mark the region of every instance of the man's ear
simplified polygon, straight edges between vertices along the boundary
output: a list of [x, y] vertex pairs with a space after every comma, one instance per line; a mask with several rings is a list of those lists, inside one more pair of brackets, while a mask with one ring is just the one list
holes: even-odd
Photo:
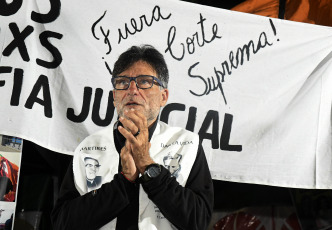
[[165, 106], [167, 102], [169, 96], [169, 92], [167, 88], [165, 89], [163, 89], [162, 92], [160, 104], [161, 107]]
[[113, 103], [114, 107], [116, 107], [115, 96], [115, 90], [112, 91], [113, 97]]

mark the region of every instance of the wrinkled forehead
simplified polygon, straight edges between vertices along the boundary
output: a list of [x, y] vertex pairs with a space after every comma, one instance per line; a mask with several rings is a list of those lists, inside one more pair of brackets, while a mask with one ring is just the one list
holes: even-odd
[[85, 162], [87, 164], [98, 165], [98, 162], [96, 160], [92, 159], [86, 159]]

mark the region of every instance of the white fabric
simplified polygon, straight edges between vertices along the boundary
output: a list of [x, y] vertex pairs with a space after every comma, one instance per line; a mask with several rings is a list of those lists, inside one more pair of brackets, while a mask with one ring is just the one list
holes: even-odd
[[[113, 110], [110, 77], [109, 72], [118, 56], [132, 45], [151, 44], [164, 54], [170, 73], [169, 87], [170, 91], [169, 105], [162, 112], [171, 126], [189, 127], [203, 138], [203, 145], [213, 179], [249, 183], [299, 188], [332, 189], [332, 133], [331, 129], [332, 79], [332, 28], [269, 18], [198, 5], [176, 0], [163, 1], [159, 0], [106, 0], [84, 1], [79, 0], [61, 1], [61, 6], [50, 3], [55, 1], [28, 0], [23, 2], [21, 7], [7, 16], [0, 16], [0, 68], [0, 83], [0, 133], [27, 139], [51, 150], [72, 155], [78, 144], [86, 137], [102, 129], [116, 119], [117, 115]], [[47, 68], [40, 65], [40, 60], [50, 63], [59, 56], [51, 53], [57, 50], [60, 54], [62, 62], [55, 68]], [[46, 23], [36, 22], [34, 14], [58, 15]], [[11, 45], [15, 36], [19, 47]], [[25, 44], [28, 57], [23, 58]], [[82, 106], [86, 110], [80, 117]], [[52, 31], [51, 37], [44, 37]]]
[[[150, 155], [155, 162], [169, 169], [173, 176], [175, 176], [180, 185], [185, 186], [197, 154], [199, 141], [198, 135], [180, 128], [167, 126], [164, 122], [159, 122], [151, 139]], [[115, 174], [118, 173], [119, 155], [115, 147], [113, 133], [112, 125], [88, 137], [79, 145], [75, 151], [73, 163], [73, 168], [75, 185], [80, 194], [82, 195], [88, 192], [86, 185], [86, 177], [84, 159], [87, 156], [98, 160], [101, 165], [98, 176], [102, 176], [103, 184], [112, 181]], [[148, 229], [175, 229], [175, 227], [163, 216], [158, 208], [148, 197], [140, 184], [139, 199], [139, 229], [145, 230]], [[115, 229], [116, 223], [115, 219], [100, 229]], [[172, 166], [178, 170], [173, 171]]]

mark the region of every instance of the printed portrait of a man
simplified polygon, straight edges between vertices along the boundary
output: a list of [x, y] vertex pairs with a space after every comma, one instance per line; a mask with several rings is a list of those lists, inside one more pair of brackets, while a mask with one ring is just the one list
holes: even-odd
[[101, 165], [100, 165], [98, 160], [94, 158], [89, 157], [85, 157], [84, 160], [85, 165], [86, 179], [88, 191], [94, 190], [100, 187], [102, 181], [102, 177], [101, 176], [97, 176], [99, 169]]
[[180, 171], [181, 170], [181, 166], [180, 161], [181, 161], [182, 155], [178, 154], [176, 154], [173, 156], [172, 156], [169, 154], [163, 158], [164, 165], [170, 172], [172, 176], [177, 178]]

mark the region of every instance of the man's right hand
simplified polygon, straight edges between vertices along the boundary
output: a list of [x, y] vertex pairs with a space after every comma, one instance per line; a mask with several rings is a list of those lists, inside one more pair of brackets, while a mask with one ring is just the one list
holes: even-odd
[[129, 143], [127, 140], [124, 146], [121, 150], [120, 156], [121, 160], [122, 170], [123, 175], [129, 180], [133, 182], [136, 180], [139, 174], [139, 172], [136, 166], [131, 152], [131, 148]]

